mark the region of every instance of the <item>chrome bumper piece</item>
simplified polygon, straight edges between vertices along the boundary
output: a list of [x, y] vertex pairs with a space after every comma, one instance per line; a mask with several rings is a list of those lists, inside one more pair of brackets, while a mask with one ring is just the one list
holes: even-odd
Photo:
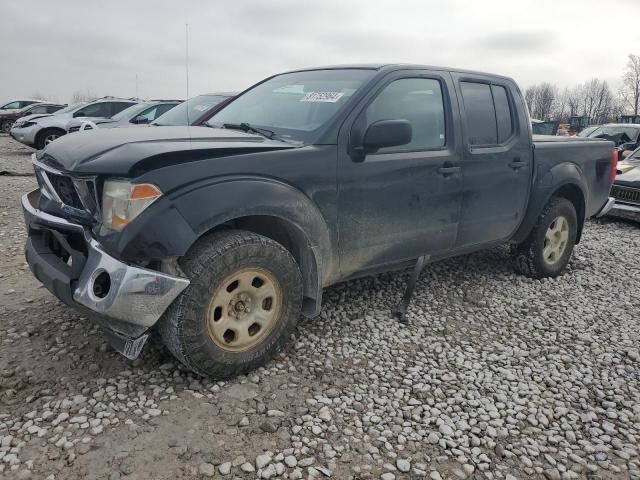
[[[73, 294], [73, 301], [105, 318], [120, 321], [147, 328], [154, 325], [173, 301], [191, 283], [187, 279], [168, 275], [157, 271], [129, 265], [107, 254], [83, 226], [52, 215], [37, 209], [40, 192], [38, 188], [22, 197], [22, 204], [27, 227], [56, 229], [80, 233], [84, 236], [87, 252], [87, 257]], [[99, 277], [102, 282], [108, 277], [108, 288], [96, 288], [96, 281]]]
[[638, 221], [640, 221], [640, 205], [632, 205], [620, 203], [615, 203], [614, 207], [609, 211], [609, 215], [628, 219]]
[[615, 204], [615, 199], [612, 197], [608, 197], [607, 201], [602, 208], [595, 216], [599, 218], [604, 216], [608, 214], [614, 206]]

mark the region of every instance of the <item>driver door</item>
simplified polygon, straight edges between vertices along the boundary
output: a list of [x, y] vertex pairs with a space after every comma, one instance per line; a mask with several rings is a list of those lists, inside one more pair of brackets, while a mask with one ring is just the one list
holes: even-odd
[[[341, 276], [347, 277], [388, 265], [414, 259], [426, 253], [442, 252], [453, 247], [456, 237], [462, 194], [458, 129], [457, 102], [449, 73], [419, 70], [395, 72], [383, 78], [354, 110], [340, 132], [338, 150], [338, 213]], [[412, 139], [408, 144], [384, 148], [360, 158], [353, 155], [353, 146], [360, 141], [368, 126], [377, 120], [404, 119], [410, 122], [412, 129]]]

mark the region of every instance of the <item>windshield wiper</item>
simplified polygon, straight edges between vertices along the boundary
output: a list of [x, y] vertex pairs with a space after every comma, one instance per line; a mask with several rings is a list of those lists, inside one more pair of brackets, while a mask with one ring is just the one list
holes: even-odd
[[248, 123], [244, 122], [239, 124], [227, 123], [223, 123], [222, 128], [240, 130], [246, 132], [252, 132], [263, 136], [269, 139], [273, 139], [276, 137], [276, 133], [270, 130], [259, 127], [252, 126]]

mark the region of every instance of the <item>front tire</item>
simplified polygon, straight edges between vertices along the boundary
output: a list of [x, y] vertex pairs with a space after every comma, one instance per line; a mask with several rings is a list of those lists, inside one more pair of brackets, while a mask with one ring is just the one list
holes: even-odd
[[567, 198], [552, 197], [544, 208], [531, 232], [525, 241], [514, 248], [514, 256], [516, 269], [521, 273], [533, 278], [557, 277], [564, 270], [570, 259], [577, 237], [577, 217], [574, 205]]
[[159, 323], [159, 333], [168, 349], [187, 367], [199, 374], [216, 378], [223, 378], [246, 372], [263, 364], [275, 354], [295, 329], [302, 305], [302, 278], [296, 261], [284, 247], [271, 239], [246, 231], [231, 230], [212, 234], [198, 241], [179, 263], [191, 282], [165, 313]]
[[66, 133], [64, 130], [56, 128], [48, 128], [38, 133], [35, 141], [35, 145], [38, 150], [42, 150], [49, 144], [56, 140], [60, 137], [65, 135]]
[[3, 133], [9, 134], [14, 122], [13, 120], [6, 120], [2, 122], [1, 129]]

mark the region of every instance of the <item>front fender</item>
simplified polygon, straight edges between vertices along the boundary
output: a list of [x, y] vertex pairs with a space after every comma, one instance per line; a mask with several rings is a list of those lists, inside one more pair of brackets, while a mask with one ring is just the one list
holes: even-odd
[[[512, 241], [518, 243], [525, 240], [533, 228], [541, 212], [552, 196], [566, 187], [577, 188], [581, 193], [584, 204], [586, 205], [588, 201], [588, 188], [584, 180], [584, 176], [578, 166], [568, 162], [555, 165], [545, 173], [541, 175], [531, 190], [531, 195], [524, 218]], [[578, 218], [579, 224], [578, 228], [580, 232], [585, 219], [583, 214], [582, 218]]]
[[210, 178], [170, 193], [172, 202], [198, 238], [217, 226], [245, 217], [256, 216], [276, 217], [299, 231], [305, 239], [315, 258], [319, 279], [324, 280], [333, 270], [332, 248], [329, 228], [324, 218], [314, 202], [301, 191], [286, 183], [276, 179], [256, 176], [230, 176], [221, 178]]

